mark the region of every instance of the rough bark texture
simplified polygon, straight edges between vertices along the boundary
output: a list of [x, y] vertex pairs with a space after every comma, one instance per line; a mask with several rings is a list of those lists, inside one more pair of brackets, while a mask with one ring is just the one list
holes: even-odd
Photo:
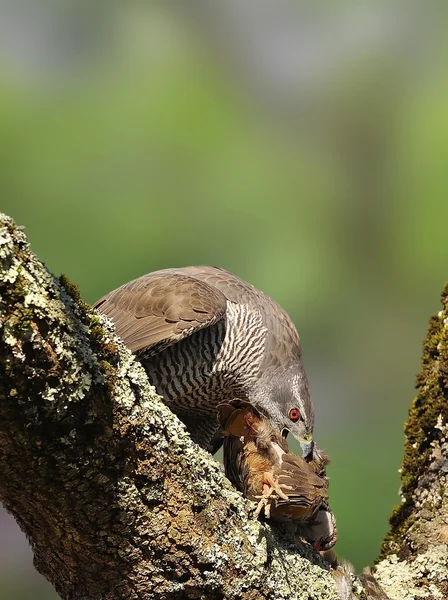
[[423, 349], [422, 370], [417, 379], [418, 393], [411, 406], [408, 420], [405, 426], [405, 450], [401, 473], [403, 503], [396, 507], [391, 518], [391, 530], [383, 543], [381, 559], [376, 568], [376, 574], [392, 600], [411, 600], [415, 598], [448, 599], [448, 497], [447, 493], [448, 473], [448, 284], [442, 295], [443, 310], [431, 318]]
[[[37, 569], [52, 582], [62, 599], [85, 600], [206, 598], [211, 599], [265, 599], [317, 600], [370, 597], [361, 585], [366, 579], [352, 579], [330, 571], [329, 565], [298, 539], [253, 520], [253, 506], [231, 488], [215, 460], [192, 443], [181, 422], [166, 408], [149, 383], [142, 368], [115, 335], [111, 324], [84, 303], [67, 279], [56, 280], [30, 251], [23, 232], [6, 216], [0, 215], [0, 499], [30, 540]], [[392, 598], [443, 598], [448, 572], [446, 563], [448, 534], [445, 488], [447, 467], [446, 398], [448, 315], [445, 296], [444, 310], [433, 321], [425, 348], [424, 371], [420, 379], [420, 393], [413, 405], [408, 423], [403, 478], [404, 504], [396, 511], [377, 574]]]
[[285, 537], [252, 519], [251, 505], [232, 489], [215, 460], [192, 443], [183, 425], [160, 401], [140, 365], [115, 335], [110, 325], [83, 303], [66, 280], [57, 281], [30, 251], [23, 233], [4, 215], [0, 222], [0, 329], [0, 500], [13, 515], [29, 539], [34, 552], [36, 568], [49, 579], [63, 599], [256, 598], [338, 599], [328, 564], [314, 554], [309, 546]]

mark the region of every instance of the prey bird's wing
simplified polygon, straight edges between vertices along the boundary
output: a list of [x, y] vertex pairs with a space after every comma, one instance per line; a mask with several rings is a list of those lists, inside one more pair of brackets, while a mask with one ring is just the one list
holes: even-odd
[[200, 280], [181, 274], [173, 273], [168, 270], [146, 275], [122, 286], [100, 299], [94, 306], [114, 322], [117, 333], [132, 352], [145, 351], [146, 356], [152, 355], [201, 329], [216, 323], [225, 317], [227, 301], [224, 295], [217, 289]]
[[[302, 458], [295, 456], [291, 452], [283, 455], [279, 473], [278, 474], [278, 483], [289, 499], [289, 503], [306, 507], [310, 507], [314, 505], [317, 509], [321, 504], [325, 505], [328, 499], [328, 484], [326, 478], [320, 477], [313, 471], [309, 464], [305, 462]], [[287, 502], [280, 498], [277, 501], [278, 506]]]

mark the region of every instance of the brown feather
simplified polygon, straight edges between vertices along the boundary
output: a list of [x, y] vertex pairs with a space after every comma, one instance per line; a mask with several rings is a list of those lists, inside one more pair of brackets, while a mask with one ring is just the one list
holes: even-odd
[[[255, 500], [263, 496], [264, 490], [269, 479], [278, 485], [266, 500], [271, 518], [275, 520], [296, 522], [302, 526], [305, 537], [313, 542], [324, 539], [323, 546], [331, 547], [336, 541], [337, 533], [333, 516], [328, 506], [328, 480], [325, 475], [325, 468], [329, 461], [328, 456], [318, 448], [312, 461], [308, 462], [289, 451], [286, 441], [267, 419], [247, 402], [236, 400], [219, 405], [219, 419], [225, 433], [224, 450], [224, 460], [226, 475], [247, 498]], [[236, 431], [237, 435], [233, 435], [231, 431]], [[234, 427], [237, 419], [238, 427]], [[279, 489], [285, 497], [281, 497]]]
[[268, 331], [264, 358], [261, 368], [269, 367], [274, 369], [284, 362], [293, 362], [300, 357], [300, 340], [296, 328], [285, 311], [270, 297], [250, 284], [236, 277], [227, 271], [218, 267], [202, 266], [192, 266], [179, 269], [172, 269], [156, 272], [161, 274], [170, 273], [181, 274], [209, 284], [209, 288], [219, 290], [228, 301], [238, 304], [243, 301], [250, 306], [255, 307], [262, 313]]
[[94, 305], [114, 322], [117, 333], [124, 341], [131, 351], [136, 352], [144, 349], [148, 356], [152, 348], [162, 343], [166, 347], [179, 341], [192, 333], [215, 323], [224, 318], [226, 310], [226, 299], [220, 291], [199, 280], [181, 274], [171, 273], [163, 274], [153, 273], [126, 284], [102, 298]]
[[[96, 303], [96, 308], [114, 322], [118, 334], [143, 365], [151, 381], [168, 405], [185, 423], [193, 439], [204, 448], [217, 449], [219, 445], [214, 414], [218, 398], [226, 400], [234, 396], [249, 399], [270, 415], [272, 405], [281, 405], [281, 412], [276, 411], [276, 419], [283, 413], [286, 420], [289, 408], [284, 406], [288, 398], [300, 397], [307, 433], [313, 433], [314, 413], [307, 381], [300, 359], [300, 340], [294, 325], [288, 316], [274, 300], [248, 283], [221, 268], [201, 266], [162, 270], [145, 275], [111, 292]], [[260, 436], [259, 443], [269, 443]]]

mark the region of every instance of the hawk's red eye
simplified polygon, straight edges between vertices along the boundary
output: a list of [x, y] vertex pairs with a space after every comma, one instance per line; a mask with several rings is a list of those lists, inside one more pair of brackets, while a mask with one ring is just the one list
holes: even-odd
[[300, 417], [300, 413], [298, 409], [293, 408], [293, 409], [290, 410], [289, 415], [290, 420], [294, 422], [298, 421]]

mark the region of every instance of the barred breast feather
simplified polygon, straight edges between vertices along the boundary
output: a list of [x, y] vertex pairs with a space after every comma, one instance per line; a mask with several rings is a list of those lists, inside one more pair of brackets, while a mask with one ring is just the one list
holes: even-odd
[[128, 283], [104, 296], [94, 306], [114, 322], [117, 333], [142, 363], [150, 380], [172, 410], [183, 420], [193, 439], [203, 447], [207, 446], [217, 428], [215, 407], [218, 403], [236, 396], [246, 400], [251, 398], [262, 375], [300, 359], [300, 343], [296, 329], [286, 313], [270, 297], [227, 271], [213, 267], [188, 267], [153, 272]]

